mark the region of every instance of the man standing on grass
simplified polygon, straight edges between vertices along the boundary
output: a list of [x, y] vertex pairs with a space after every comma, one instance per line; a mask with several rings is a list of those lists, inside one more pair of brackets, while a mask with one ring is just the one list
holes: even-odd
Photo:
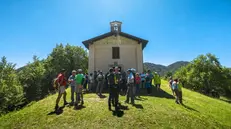
[[[71, 105], [75, 104], [74, 103], [74, 96], [76, 89], [76, 80], [75, 82], [76, 71], [74, 70], [73, 69], [72, 74], [69, 78], [68, 80], [71, 86]], [[78, 101], [77, 99], [76, 101]]]
[[98, 83], [96, 91], [96, 93], [98, 96], [102, 96], [102, 92], [103, 88], [104, 84], [103, 86], [104, 78], [102, 71], [100, 71], [97, 77], [97, 81]]
[[127, 71], [128, 76], [127, 83], [128, 87], [127, 94], [127, 98], [125, 102], [125, 103], [129, 103], [129, 99], [131, 98], [131, 104], [134, 105], [135, 104], [134, 101], [134, 88], [135, 88], [134, 84], [135, 80], [134, 82], [135, 78], [133, 74], [131, 69], [130, 69], [128, 70]]
[[[108, 107], [111, 112], [111, 104], [114, 104], [115, 108], [116, 111], [120, 110], [118, 108], [119, 96], [118, 91], [118, 87], [115, 86], [117, 86], [116, 83], [118, 83], [118, 79], [117, 81], [116, 76], [113, 71], [113, 68], [110, 68], [109, 70], [109, 74], [107, 76], [108, 84], [109, 88], [109, 92]], [[113, 101], [114, 99], [114, 103]]]
[[173, 83], [172, 84], [172, 88], [176, 96], [176, 101], [175, 101], [178, 105], [179, 103], [179, 96], [178, 83], [178, 79], [174, 79]]
[[56, 81], [57, 81], [58, 85], [58, 98], [57, 96], [56, 102], [55, 111], [57, 111], [59, 107], [59, 105], [58, 105], [63, 94], [64, 106], [68, 104], [66, 100], [66, 95], [65, 86], [67, 85], [67, 81], [65, 77], [66, 70], [64, 69], [63, 68], [60, 74], [59, 74]]
[[161, 80], [160, 75], [156, 72], [155, 71], [154, 79], [154, 83], [157, 89], [158, 92], [160, 90]]
[[[84, 80], [84, 75], [82, 73], [82, 69], [78, 69], [78, 73], [75, 77], [76, 85], [77, 85], [76, 90], [77, 95], [75, 96], [77, 97], [76, 100], [80, 100], [79, 99], [80, 97], [81, 103], [81, 107], [84, 103], [83, 96], [83, 90], [82, 92], [83, 88]], [[77, 108], [78, 106], [78, 101], [77, 101], [75, 105]]]

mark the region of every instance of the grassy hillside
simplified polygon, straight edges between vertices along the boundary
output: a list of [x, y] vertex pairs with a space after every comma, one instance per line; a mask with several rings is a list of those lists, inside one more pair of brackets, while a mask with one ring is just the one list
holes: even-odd
[[151, 63], [147, 63], [149, 62], [144, 63], [144, 68], [147, 69], [151, 69], [149, 70], [154, 71], [158, 72], [161, 76], [163, 76], [168, 72], [173, 72], [173, 73], [181, 67], [186, 65], [190, 62], [184, 61], [178, 61], [176, 62], [171, 64], [167, 66], [157, 64]]
[[[73, 128], [79, 129], [84, 128], [106, 128], [104, 129], [113, 128], [135, 128], [139, 129], [144, 128], [177, 128], [175, 129], [186, 128], [200, 129], [205, 128], [231, 128], [231, 104], [227, 103], [223, 101], [210, 98], [195, 92], [190, 91], [186, 89], [183, 89], [183, 101], [185, 106], [175, 104], [174, 99], [165, 81], [162, 87], [164, 91], [158, 92], [154, 90], [153, 96], [141, 96], [142, 100], [136, 100], [137, 106], [126, 105], [123, 103], [125, 99], [124, 97], [120, 97], [123, 105], [128, 106], [128, 110], [125, 110], [116, 115], [112, 112], [108, 111], [107, 104], [107, 98], [101, 99], [94, 94], [89, 94], [85, 95], [85, 105], [86, 107], [80, 110], [74, 110], [73, 107], [66, 106], [61, 114], [52, 113], [54, 107], [57, 94], [48, 97], [25, 108], [20, 111], [10, 113], [0, 118], [0, 128], [15, 128], [30, 129], [34, 128], [43, 129], [48, 128], [52, 129]], [[70, 100], [70, 89], [68, 89], [68, 100]]]

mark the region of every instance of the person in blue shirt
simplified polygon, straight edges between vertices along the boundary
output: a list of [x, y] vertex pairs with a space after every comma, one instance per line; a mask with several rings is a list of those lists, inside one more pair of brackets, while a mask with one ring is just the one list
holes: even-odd
[[147, 90], [148, 95], [152, 94], [151, 93], [151, 82], [150, 84], [151, 78], [148, 73], [147, 73], [145, 77], [145, 86]]
[[176, 101], [175, 101], [178, 105], [180, 103], [179, 100], [179, 96], [178, 83], [178, 79], [174, 79], [173, 83], [172, 84], [172, 89], [174, 92], [176, 97]]

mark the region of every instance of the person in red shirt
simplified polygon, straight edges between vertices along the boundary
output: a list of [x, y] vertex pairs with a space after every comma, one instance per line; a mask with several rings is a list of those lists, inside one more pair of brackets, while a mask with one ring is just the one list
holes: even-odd
[[56, 100], [56, 104], [55, 109], [57, 111], [59, 107], [58, 105], [63, 94], [64, 104], [64, 106], [68, 104], [66, 100], [66, 94], [67, 94], [65, 90], [65, 88], [67, 84], [67, 80], [65, 76], [66, 71], [67, 70], [63, 69], [60, 74], [59, 74], [57, 78], [59, 79], [57, 79], [58, 83], [57, 81], [58, 85], [58, 96]]
[[136, 73], [135, 79], [136, 81], [135, 80], [136, 86], [136, 96], [139, 97], [140, 97], [139, 94], [140, 86], [141, 82], [141, 78], [139, 74], [140, 73]]

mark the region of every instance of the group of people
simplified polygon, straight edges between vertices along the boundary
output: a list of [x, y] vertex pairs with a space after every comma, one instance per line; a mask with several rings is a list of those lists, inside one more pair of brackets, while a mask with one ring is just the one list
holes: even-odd
[[120, 70], [119, 67], [113, 67], [115, 68], [110, 68], [108, 72], [104, 75], [102, 71], [99, 70], [97, 73], [95, 70], [93, 75], [91, 72], [89, 76], [86, 72], [84, 75], [82, 69], [78, 69], [77, 71], [73, 70], [72, 73], [68, 79], [65, 76], [67, 71], [63, 69], [62, 71], [54, 81], [54, 87], [57, 87], [58, 93], [59, 93], [56, 102], [55, 110], [59, 109], [59, 102], [63, 94], [64, 105], [69, 104], [66, 100], [66, 92], [65, 90], [67, 85], [71, 85], [71, 101], [70, 105], [74, 105], [77, 109], [78, 106], [82, 106], [84, 103], [83, 95], [83, 91], [90, 92], [95, 92], [98, 96], [102, 96], [102, 92], [104, 88], [109, 90], [108, 107], [110, 111], [113, 104], [113, 107], [114, 105], [116, 112], [119, 108], [119, 95], [126, 95], [126, 99], [125, 103], [128, 103], [135, 104], [135, 97], [139, 97], [140, 92], [139, 92], [141, 88], [146, 88], [147, 90], [147, 94], [150, 95], [151, 93], [152, 81], [154, 81], [154, 85], [158, 88], [156, 89], [159, 90], [161, 85], [161, 80], [159, 74], [156, 73], [156, 71], [153, 75], [149, 69], [146, 74], [142, 73], [136, 73], [136, 70], [132, 68], [125, 71], [121, 72], [121, 68]]

